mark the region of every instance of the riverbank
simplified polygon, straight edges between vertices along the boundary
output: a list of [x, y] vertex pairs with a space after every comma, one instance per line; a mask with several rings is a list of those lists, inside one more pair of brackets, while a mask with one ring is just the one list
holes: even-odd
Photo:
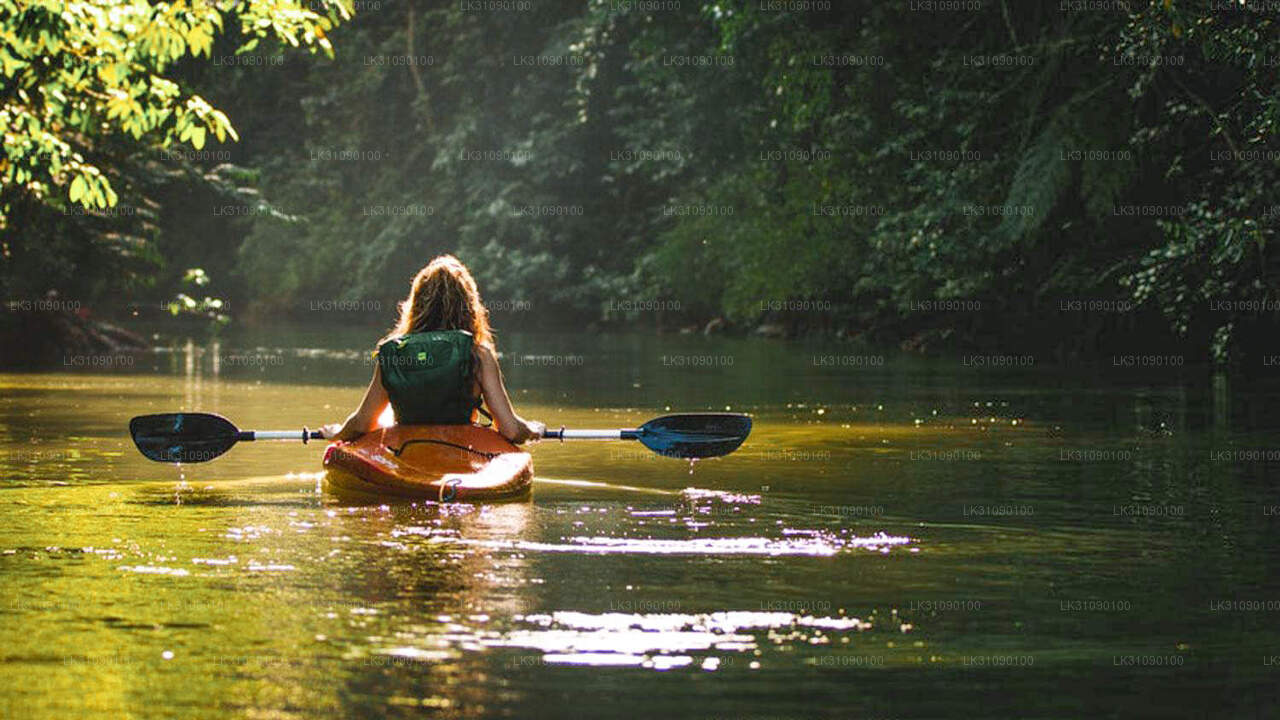
[[90, 312], [53, 299], [48, 299], [10, 306], [0, 317], [0, 367], [34, 367], [61, 364], [72, 366], [103, 365], [109, 362], [106, 358], [121, 357], [150, 349], [153, 345], [147, 338], [123, 325], [93, 318]]
[[[1190, 368], [1211, 366], [1249, 376], [1280, 373], [1280, 330], [1266, 335], [1267, 321], [1263, 317], [1247, 336], [1253, 339], [1225, 363], [1217, 362], [1210, 348], [1175, 336], [1148, 314], [1134, 312], [1130, 306], [1094, 307], [1064, 302], [1034, 320], [1029, 315], [1012, 320], [979, 304], [921, 304], [910, 322], [862, 325], [819, 307], [818, 312], [773, 313], [761, 319], [734, 322], [720, 315], [695, 321], [675, 314], [607, 320], [569, 313], [533, 313], [531, 308], [491, 314], [499, 339], [507, 329], [535, 330], [552, 334], [580, 332], [596, 335], [636, 333], [685, 338], [696, 345], [700, 338], [729, 338], [767, 342], [831, 344], [843, 355], [909, 355], [925, 358], [982, 358], [981, 362], [1018, 363], [1045, 366], [1094, 366], [1137, 364], [1143, 367]], [[158, 313], [152, 318], [126, 317], [108, 322], [85, 312], [36, 310], [6, 313], [0, 320], [1, 368], [105, 364], [113, 357], [190, 340], [202, 345], [216, 338], [241, 334], [269, 337], [274, 327], [308, 328], [307, 334], [340, 333], [359, 346], [373, 343], [394, 321], [386, 312], [356, 311], [332, 304], [321, 311], [304, 313], [285, 322], [257, 313], [223, 327], [198, 317], [173, 317]], [[944, 327], [930, 321], [947, 316], [952, 324]], [[963, 324], [954, 321], [955, 313], [966, 313]]]

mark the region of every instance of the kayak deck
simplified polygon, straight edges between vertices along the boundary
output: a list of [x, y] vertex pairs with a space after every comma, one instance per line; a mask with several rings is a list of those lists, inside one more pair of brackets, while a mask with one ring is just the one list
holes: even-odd
[[430, 425], [426, 426], [393, 426], [372, 431], [351, 442], [335, 442], [327, 448], [324, 458], [327, 485], [335, 492], [365, 496], [390, 496], [450, 502], [491, 502], [522, 499], [530, 494], [533, 474], [532, 458], [493, 430], [469, 425]]

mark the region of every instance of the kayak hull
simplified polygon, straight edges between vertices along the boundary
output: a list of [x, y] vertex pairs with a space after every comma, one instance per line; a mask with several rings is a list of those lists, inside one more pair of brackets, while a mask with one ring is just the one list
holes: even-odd
[[366, 497], [392, 497], [466, 503], [520, 500], [530, 496], [533, 476], [532, 458], [493, 430], [469, 425], [427, 425], [423, 426], [393, 426], [372, 431], [351, 442], [335, 442], [326, 449], [324, 460], [327, 486], [336, 493]]

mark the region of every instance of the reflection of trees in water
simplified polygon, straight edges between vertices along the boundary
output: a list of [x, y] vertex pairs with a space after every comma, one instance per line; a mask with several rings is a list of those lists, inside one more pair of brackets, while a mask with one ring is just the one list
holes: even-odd
[[481, 644], [487, 635], [506, 629], [500, 623], [530, 611], [525, 590], [530, 581], [528, 560], [432, 539], [436, 535], [503, 541], [527, 534], [535, 507], [527, 502], [487, 506], [449, 505], [393, 506], [380, 511], [362, 508], [345, 528], [352, 536], [353, 551], [344, 560], [350, 570], [339, 575], [342, 596], [354, 611], [377, 609], [377, 615], [363, 615], [349, 642], [341, 698], [349, 715], [368, 708], [383, 712], [387, 698], [415, 698], [421, 705], [465, 713], [495, 701], [492, 684], [476, 680], [502, 674], [498, 658]]

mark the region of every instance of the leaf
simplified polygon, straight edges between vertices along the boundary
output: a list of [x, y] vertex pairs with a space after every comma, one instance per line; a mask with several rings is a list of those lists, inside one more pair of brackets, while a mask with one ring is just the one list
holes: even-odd
[[86, 189], [86, 185], [84, 177], [78, 174], [73, 181], [70, 188], [70, 200], [73, 202], [78, 202], [84, 197]]
[[1068, 165], [1061, 160], [1067, 134], [1059, 122], [1053, 121], [1041, 132], [1024, 152], [1010, 185], [1005, 201], [1005, 217], [1000, 227], [1009, 239], [1016, 242], [1027, 237], [1042, 226], [1069, 182], [1071, 175]]

